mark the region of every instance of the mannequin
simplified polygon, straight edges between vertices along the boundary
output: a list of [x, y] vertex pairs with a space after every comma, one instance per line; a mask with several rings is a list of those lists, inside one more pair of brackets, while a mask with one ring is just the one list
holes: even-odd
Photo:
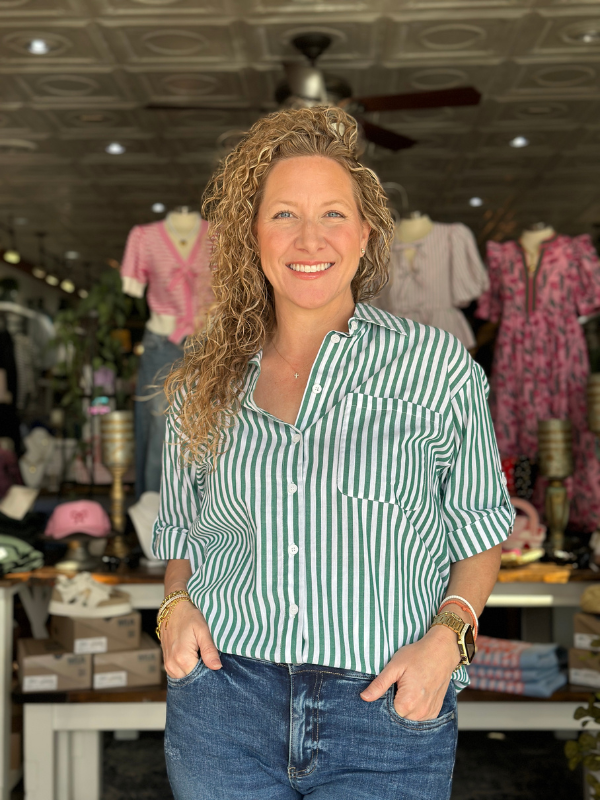
[[[554, 418], [571, 420], [573, 430], [574, 473], [566, 484], [571, 500], [570, 524], [584, 531], [592, 531], [600, 522], [600, 465], [595, 453], [595, 438], [587, 426], [586, 393], [589, 365], [586, 341], [577, 317], [600, 311], [600, 263], [588, 235], [571, 237], [556, 233], [553, 227], [539, 221], [523, 231], [518, 241], [487, 242], [490, 289], [481, 296], [476, 315], [493, 323], [500, 323], [495, 347], [491, 381], [491, 411], [501, 456], [506, 458], [522, 456], [536, 460], [538, 448], [538, 420]], [[544, 481], [538, 479], [531, 501], [542, 511], [544, 507]]]
[[396, 224], [389, 265], [390, 279], [378, 297], [373, 300], [373, 305], [393, 314], [448, 331], [457, 337], [468, 348], [472, 348], [475, 342], [472, 330], [459, 308], [466, 306], [487, 287], [487, 277], [472, 234], [464, 225], [433, 222], [429, 216], [419, 211], [413, 211]]
[[143, 351], [140, 359], [135, 410], [136, 438], [136, 498], [146, 491], [159, 491], [160, 483], [162, 446], [164, 440], [166, 399], [162, 387], [172, 365], [182, 357], [185, 338], [196, 333], [201, 326], [205, 315], [214, 298], [210, 284], [208, 225], [197, 212], [185, 205], [172, 210], [163, 221], [134, 227], [130, 233], [121, 267], [122, 286], [125, 294], [142, 298], [147, 287], [147, 298], [150, 314], [142, 342]]
[[[399, 242], [408, 244], [420, 240], [429, 234], [433, 229], [433, 224], [429, 216], [418, 211], [413, 211], [408, 218], [402, 218], [395, 227], [395, 239]], [[417, 249], [404, 249], [404, 255], [407, 260], [412, 263]]]

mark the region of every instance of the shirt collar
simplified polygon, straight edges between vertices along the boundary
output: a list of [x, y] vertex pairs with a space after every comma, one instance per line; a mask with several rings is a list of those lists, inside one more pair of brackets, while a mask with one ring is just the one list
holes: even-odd
[[[365, 303], [357, 303], [355, 307], [355, 312], [348, 322], [349, 328], [349, 335], [352, 336], [357, 330], [357, 324], [364, 323], [376, 325], [387, 328], [399, 334], [404, 336], [408, 335], [408, 327], [406, 323], [403, 319]], [[262, 358], [262, 349], [249, 359], [248, 363], [260, 366]]]

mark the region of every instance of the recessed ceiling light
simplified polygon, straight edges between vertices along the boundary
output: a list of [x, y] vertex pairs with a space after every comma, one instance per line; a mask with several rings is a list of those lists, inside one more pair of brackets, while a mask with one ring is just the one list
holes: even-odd
[[14, 219], [14, 223], [17, 225], [22, 226], [27, 224], [28, 223], [28, 219], [24, 217], [18, 217]]
[[106, 152], [112, 155], [120, 155], [124, 153], [126, 149], [123, 145], [117, 142], [112, 142], [105, 148]]
[[526, 137], [522, 136], [517, 136], [509, 142], [510, 146], [516, 148], [520, 148], [525, 147], [529, 145], [529, 141]]
[[165, 205], [163, 203], [157, 202], [152, 205], [152, 211], [155, 213], [163, 213], [166, 209]]
[[51, 274], [50, 274], [45, 277], [46, 283], [47, 283], [51, 286], [57, 286], [59, 283], [59, 279], [55, 276]]
[[74, 260], [79, 258], [79, 252], [72, 250], [68, 250], [70, 251], [65, 252], [65, 258], [70, 260]]
[[75, 290], [75, 284], [69, 279], [65, 279], [60, 283], [60, 288], [64, 291], [68, 293], [73, 293]]
[[585, 44], [590, 44], [600, 42], [600, 30], [594, 29], [583, 31], [577, 33], [570, 38]]
[[483, 205], [483, 201], [482, 198], [478, 197], [471, 197], [469, 201], [469, 205], [473, 207], [479, 207]]
[[50, 52], [50, 47], [46, 41], [42, 39], [33, 39], [28, 43], [27, 49], [31, 54], [40, 55], [44, 55]]
[[8, 249], [3, 253], [3, 257], [4, 261], [10, 264], [18, 264], [21, 259], [19, 252], [14, 249]]
[[83, 289], [80, 289], [78, 292], [79, 297], [83, 299], [87, 298], [88, 297], [88, 293], [87, 290]]
[[45, 270], [39, 267], [35, 267], [32, 269], [32, 273], [35, 278], [40, 279], [40, 280], [45, 278], [46, 274]]

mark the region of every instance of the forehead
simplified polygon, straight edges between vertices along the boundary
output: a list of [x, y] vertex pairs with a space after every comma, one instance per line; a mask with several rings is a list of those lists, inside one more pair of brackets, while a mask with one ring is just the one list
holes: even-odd
[[310, 155], [290, 158], [277, 161], [269, 172], [264, 187], [265, 196], [272, 196], [281, 189], [291, 187], [300, 192], [308, 190], [314, 192], [322, 189], [330, 192], [334, 189], [339, 193], [354, 195], [355, 190], [354, 183], [347, 169], [336, 161], [327, 157]]

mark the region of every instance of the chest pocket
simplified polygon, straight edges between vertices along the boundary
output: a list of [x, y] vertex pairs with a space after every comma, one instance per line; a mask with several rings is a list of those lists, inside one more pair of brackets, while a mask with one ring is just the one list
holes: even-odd
[[376, 397], [355, 393], [347, 398], [343, 416], [342, 431], [339, 444], [337, 482], [339, 491], [350, 497], [397, 504], [405, 508], [417, 508], [426, 502], [433, 447], [438, 439], [441, 425], [439, 414], [427, 408], [403, 400]]

